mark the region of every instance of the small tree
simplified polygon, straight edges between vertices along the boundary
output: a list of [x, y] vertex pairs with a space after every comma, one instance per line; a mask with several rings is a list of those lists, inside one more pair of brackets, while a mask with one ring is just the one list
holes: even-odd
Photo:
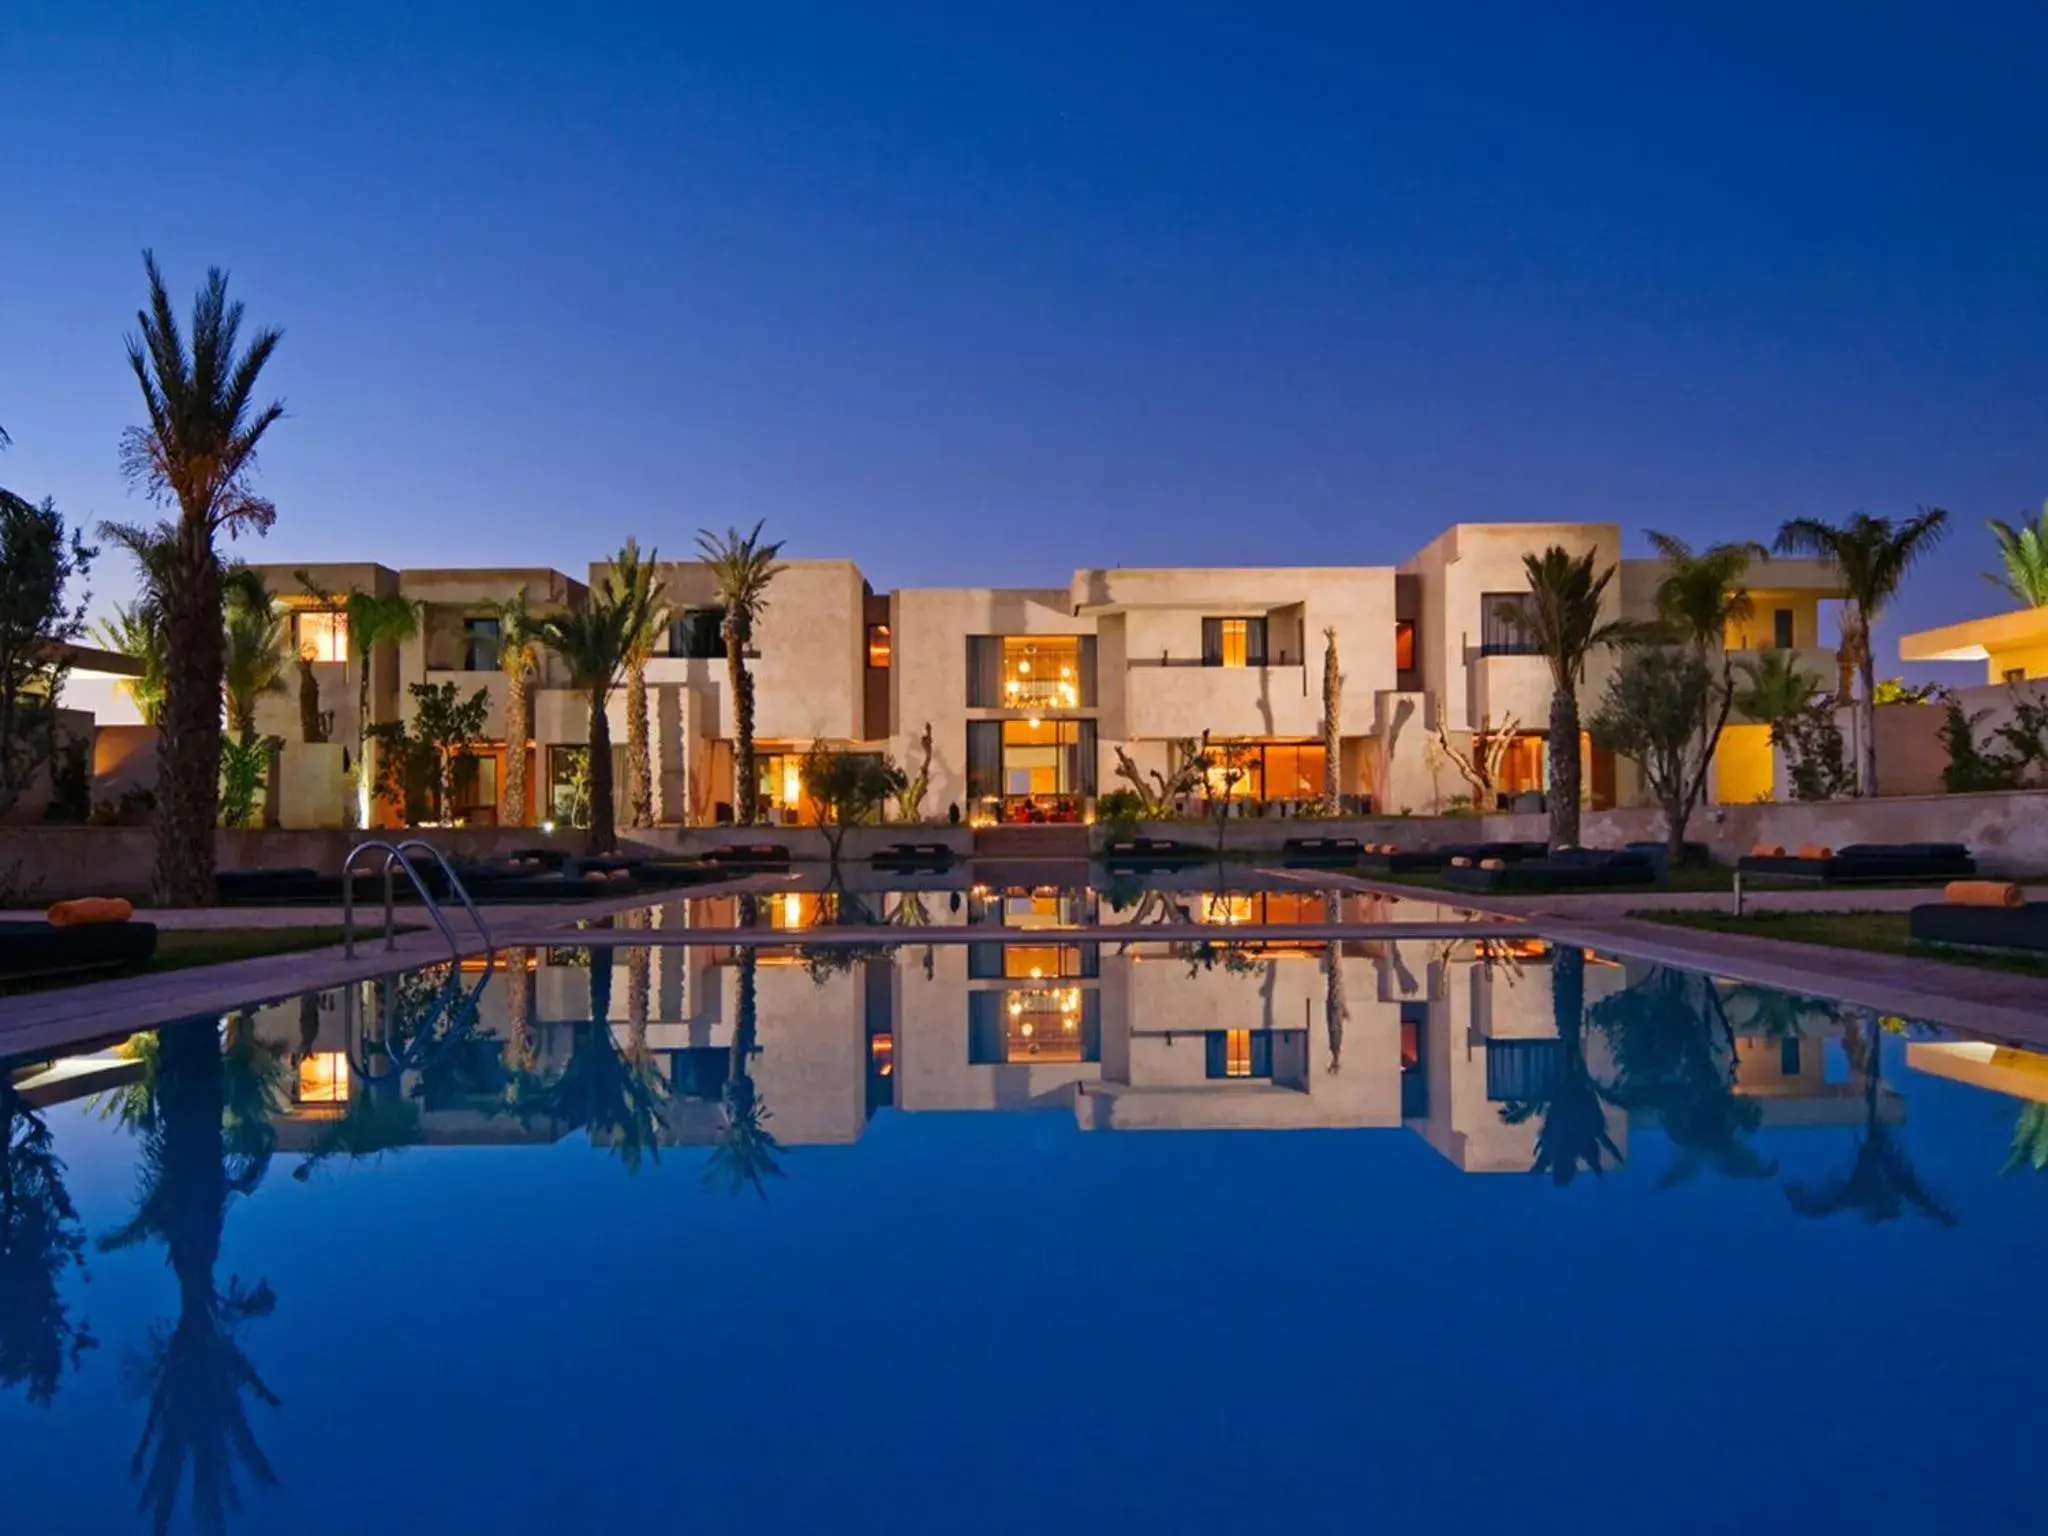
[[1340, 669], [1336, 629], [1332, 626], [1324, 629], [1326, 644], [1324, 659], [1321, 732], [1325, 756], [1325, 785], [1322, 808], [1326, 815], [1334, 817], [1341, 813], [1340, 777], [1341, 757], [1341, 703], [1344, 678]]
[[222, 741], [219, 821], [222, 827], [246, 828], [256, 826], [267, 777], [271, 751], [269, 739], [226, 733]]
[[437, 811], [443, 821], [451, 820], [451, 791], [455, 761], [466, 755], [482, 734], [490, 705], [489, 689], [478, 689], [466, 699], [460, 697], [455, 683], [413, 685], [409, 687], [415, 703], [411, 734], [433, 766]]
[[903, 773], [884, 756], [838, 750], [820, 741], [812, 745], [802, 759], [800, 773], [804, 791], [812, 803], [827, 843], [829, 861], [836, 871], [846, 833], [850, 827], [879, 817], [888, 800], [900, 794], [906, 785]]
[[1784, 752], [1794, 800], [1804, 801], [1834, 800], [1855, 794], [1857, 783], [1856, 769], [1848, 760], [1846, 746], [1836, 715], [1836, 699], [1824, 695], [1772, 725], [1771, 740]]
[[1239, 787], [1250, 779], [1250, 747], [1242, 742], [1227, 740], [1212, 745], [1209, 734], [1205, 731], [1200, 741], [1199, 761], [1202, 766], [1202, 780], [1207, 790], [1207, 803], [1217, 822], [1217, 847], [1219, 854], [1223, 851], [1230, 805]]
[[1594, 742], [1638, 764], [1666, 819], [1667, 853], [1671, 868], [1682, 862], [1687, 820], [1704, 799], [1713, 756], [1733, 703], [1729, 687], [1693, 649], [1658, 647], [1631, 650], [1620, 662], [1589, 728]]
[[64, 521], [50, 500], [36, 507], [8, 492], [0, 491], [0, 816], [10, 810], [58, 752], [57, 709], [68, 667], [63, 648], [84, 631], [84, 600], [69, 602], [68, 584], [88, 573], [95, 552], [85, 546], [75, 532], [67, 536]]
[[1492, 728], [1489, 717], [1482, 717], [1479, 727], [1473, 732], [1469, 752], [1460, 752], [1452, 742], [1440, 716], [1433, 728], [1432, 737], [1438, 755], [1456, 769], [1471, 787], [1473, 805], [1481, 811], [1490, 810], [1501, 768], [1508, 752], [1520, 735], [1519, 719], [1509, 715], [1497, 731]]
[[1168, 742], [1170, 770], [1142, 771], [1121, 746], [1113, 747], [1116, 764], [1116, 775], [1129, 783], [1141, 802], [1145, 819], [1161, 818], [1171, 814], [1179, 800], [1194, 793], [1204, 782], [1205, 762], [1203, 752], [1207, 737], [1185, 738]]
[[2020, 784], [2021, 766], [1994, 747], [1979, 745], [1975, 731], [1987, 716], [1989, 711], [1968, 712], [1953, 693], [1944, 696], [1945, 720], [1938, 734], [1950, 758], [1942, 773], [1944, 789], [1952, 794], [2016, 788]]
[[922, 804], [930, 785], [934, 746], [933, 730], [930, 722], [926, 722], [918, 741], [919, 765], [913, 774], [908, 775], [898, 801], [898, 818], [909, 823], [922, 819]]

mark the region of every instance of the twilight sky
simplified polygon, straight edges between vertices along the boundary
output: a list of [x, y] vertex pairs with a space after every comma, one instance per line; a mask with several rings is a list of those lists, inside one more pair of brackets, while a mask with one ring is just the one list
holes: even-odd
[[[0, 423], [13, 435], [0, 483], [89, 520], [147, 515], [118, 477], [116, 442], [139, 409], [121, 351], [153, 245], [182, 304], [210, 262], [227, 266], [254, 319], [287, 330], [271, 379], [290, 407], [262, 463], [281, 520], [250, 559], [585, 565], [629, 533], [683, 554], [696, 527], [766, 519], [795, 554], [852, 556], [877, 585], [1063, 583], [1076, 564], [1394, 562], [1451, 520], [1565, 518], [1766, 541], [1782, 517], [1947, 505], [1959, 520], [1946, 550], [1908, 588], [1885, 635], [1994, 608], [1984, 516], [2012, 517], [2048, 496], [2048, 9], [2035, 4], [1719, 4], [1681, 21], [1638, 3], [1282, 6], [1234, 3], [671, 5], [99, 3], [11, 0], [0, 45]], [[94, 586], [122, 596], [130, 576], [109, 556]]]

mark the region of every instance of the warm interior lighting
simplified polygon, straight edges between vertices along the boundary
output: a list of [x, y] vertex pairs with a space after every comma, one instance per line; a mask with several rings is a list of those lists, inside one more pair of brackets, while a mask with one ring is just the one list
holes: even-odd
[[795, 807], [800, 803], [802, 794], [800, 764], [794, 757], [785, 759], [781, 776], [781, 801], [784, 806]]
[[782, 926], [786, 928], [797, 928], [803, 926], [802, 915], [802, 901], [800, 893], [790, 892], [782, 896]]
[[346, 663], [349, 659], [348, 628], [346, 614], [330, 610], [305, 610], [292, 614], [294, 648], [298, 654], [315, 663]]
[[1233, 1029], [1226, 1032], [1226, 1052], [1225, 1075], [1231, 1078], [1249, 1078], [1251, 1074], [1251, 1031], [1242, 1029]]
[[345, 1053], [339, 1052], [310, 1053], [299, 1064], [296, 1098], [300, 1104], [347, 1104], [349, 1097], [350, 1076]]
[[1018, 663], [1017, 670], [1021, 676], [1029, 676], [1032, 670], [1031, 660], [1027, 659], [1021, 659]]

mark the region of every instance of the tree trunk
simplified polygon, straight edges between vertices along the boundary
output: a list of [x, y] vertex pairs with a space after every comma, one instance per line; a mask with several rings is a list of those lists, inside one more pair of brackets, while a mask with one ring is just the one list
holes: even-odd
[[735, 729], [734, 818], [737, 825], [753, 825], [757, 822], [758, 796], [754, 739], [754, 704], [753, 681], [746, 665], [744, 654], [745, 636], [733, 631], [725, 638]]
[[624, 824], [629, 830], [652, 826], [652, 790], [649, 733], [649, 713], [644, 660], [636, 657], [628, 665], [626, 685], [627, 775]]
[[591, 855], [612, 853], [616, 845], [612, 794], [613, 778], [607, 704], [608, 689], [591, 689], [588, 729], [590, 824], [586, 847]]
[[1865, 641], [1858, 660], [1862, 683], [1860, 699], [1857, 704], [1858, 731], [1859, 793], [1867, 798], [1878, 793], [1874, 706], [1874, 652], [1869, 644], [1866, 628]]
[[500, 826], [523, 826], [527, 824], [526, 791], [528, 743], [531, 736], [531, 696], [524, 668], [509, 673], [507, 686], [505, 764], [501, 780], [498, 817]]
[[1340, 773], [1341, 765], [1341, 699], [1343, 679], [1340, 669], [1336, 632], [1333, 627], [1326, 630], [1326, 649], [1324, 658], [1322, 735], [1325, 754], [1325, 788], [1323, 806], [1325, 814], [1335, 817], [1341, 813]]
[[1550, 713], [1548, 750], [1550, 774], [1548, 801], [1551, 849], [1577, 846], [1580, 839], [1580, 720], [1574, 687], [1554, 684]]
[[173, 908], [211, 905], [216, 896], [214, 835], [219, 812], [224, 654], [221, 569], [204, 522], [192, 520], [180, 529], [171, 582], [165, 596], [167, 634], [165, 692], [159, 730], [154, 888], [158, 903]]

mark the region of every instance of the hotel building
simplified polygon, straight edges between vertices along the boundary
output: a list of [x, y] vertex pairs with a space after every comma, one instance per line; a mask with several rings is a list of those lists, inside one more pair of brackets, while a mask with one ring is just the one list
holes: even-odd
[[[757, 783], [734, 784], [732, 709], [716, 595], [707, 572], [693, 561], [663, 568], [675, 616], [648, 673], [656, 824], [717, 826], [751, 793], [772, 820], [806, 820], [797, 764], [813, 742], [885, 754], [914, 770], [929, 730], [932, 767], [925, 814], [984, 822], [1083, 821], [1127, 761], [1141, 775], [1169, 772], [1181, 744], [1208, 733], [1214, 755], [1229, 751], [1229, 792], [1253, 813], [1284, 814], [1335, 789], [1350, 810], [1425, 814], [1454, 807], [1471, 791], [1434, 742], [1438, 728], [1461, 751], [1477, 732], [1519, 730], [1495, 784], [1500, 805], [1543, 791], [1550, 694], [1548, 667], [1499, 611], [1527, 593], [1522, 558], [1556, 544], [1620, 567], [1603, 600], [1610, 617], [1650, 618], [1661, 564], [1621, 559], [1618, 527], [1594, 524], [1457, 524], [1398, 567], [1081, 568], [1065, 588], [917, 588], [878, 593], [851, 561], [793, 559], [773, 582], [755, 640]], [[292, 644], [312, 658], [330, 744], [314, 774], [285, 769], [284, 825], [340, 824], [340, 750], [353, 748], [359, 682], [345, 621], [324, 593], [398, 594], [420, 605], [419, 635], [370, 656], [371, 721], [402, 719], [412, 707], [409, 684], [450, 682], [491, 695], [478, 769], [461, 777], [459, 815], [492, 818], [506, 752], [528, 752], [531, 820], [565, 818], [586, 733], [586, 706], [556, 659], [544, 657], [534, 687], [533, 740], [507, 744], [494, 604], [524, 588], [536, 609], [579, 605], [607, 571], [600, 563], [582, 580], [548, 569], [392, 570], [374, 565], [259, 568], [292, 613]], [[1810, 561], [1759, 564], [1753, 617], [1726, 641], [1738, 653], [1775, 645], [1799, 651], [1809, 672], [1832, 676], [1833, 652], [1821, 649], [1822, 605], [1840, 597], [1831, 576]], [[1720, 751], [1712, 798], [1738, 803], [1769, 795], [1773, 768], [1765, 727], [1737, 718]], [[1596, 810], [1638, 799], [1630, 768], [1582, 741], [1588, 801]], [[1335, 760], [1322, 739], [1325, 656], [1333, 637], [1342, 682]], [[298, 701], [282, 695], [260, 705], [258, 729], [293, 744], [301, 738]], [[1580, 696], [1590, 717], [1615, 660], [1596, 654]], [[613, 750], [624, 754], [624, 696], [612, 700]]]

